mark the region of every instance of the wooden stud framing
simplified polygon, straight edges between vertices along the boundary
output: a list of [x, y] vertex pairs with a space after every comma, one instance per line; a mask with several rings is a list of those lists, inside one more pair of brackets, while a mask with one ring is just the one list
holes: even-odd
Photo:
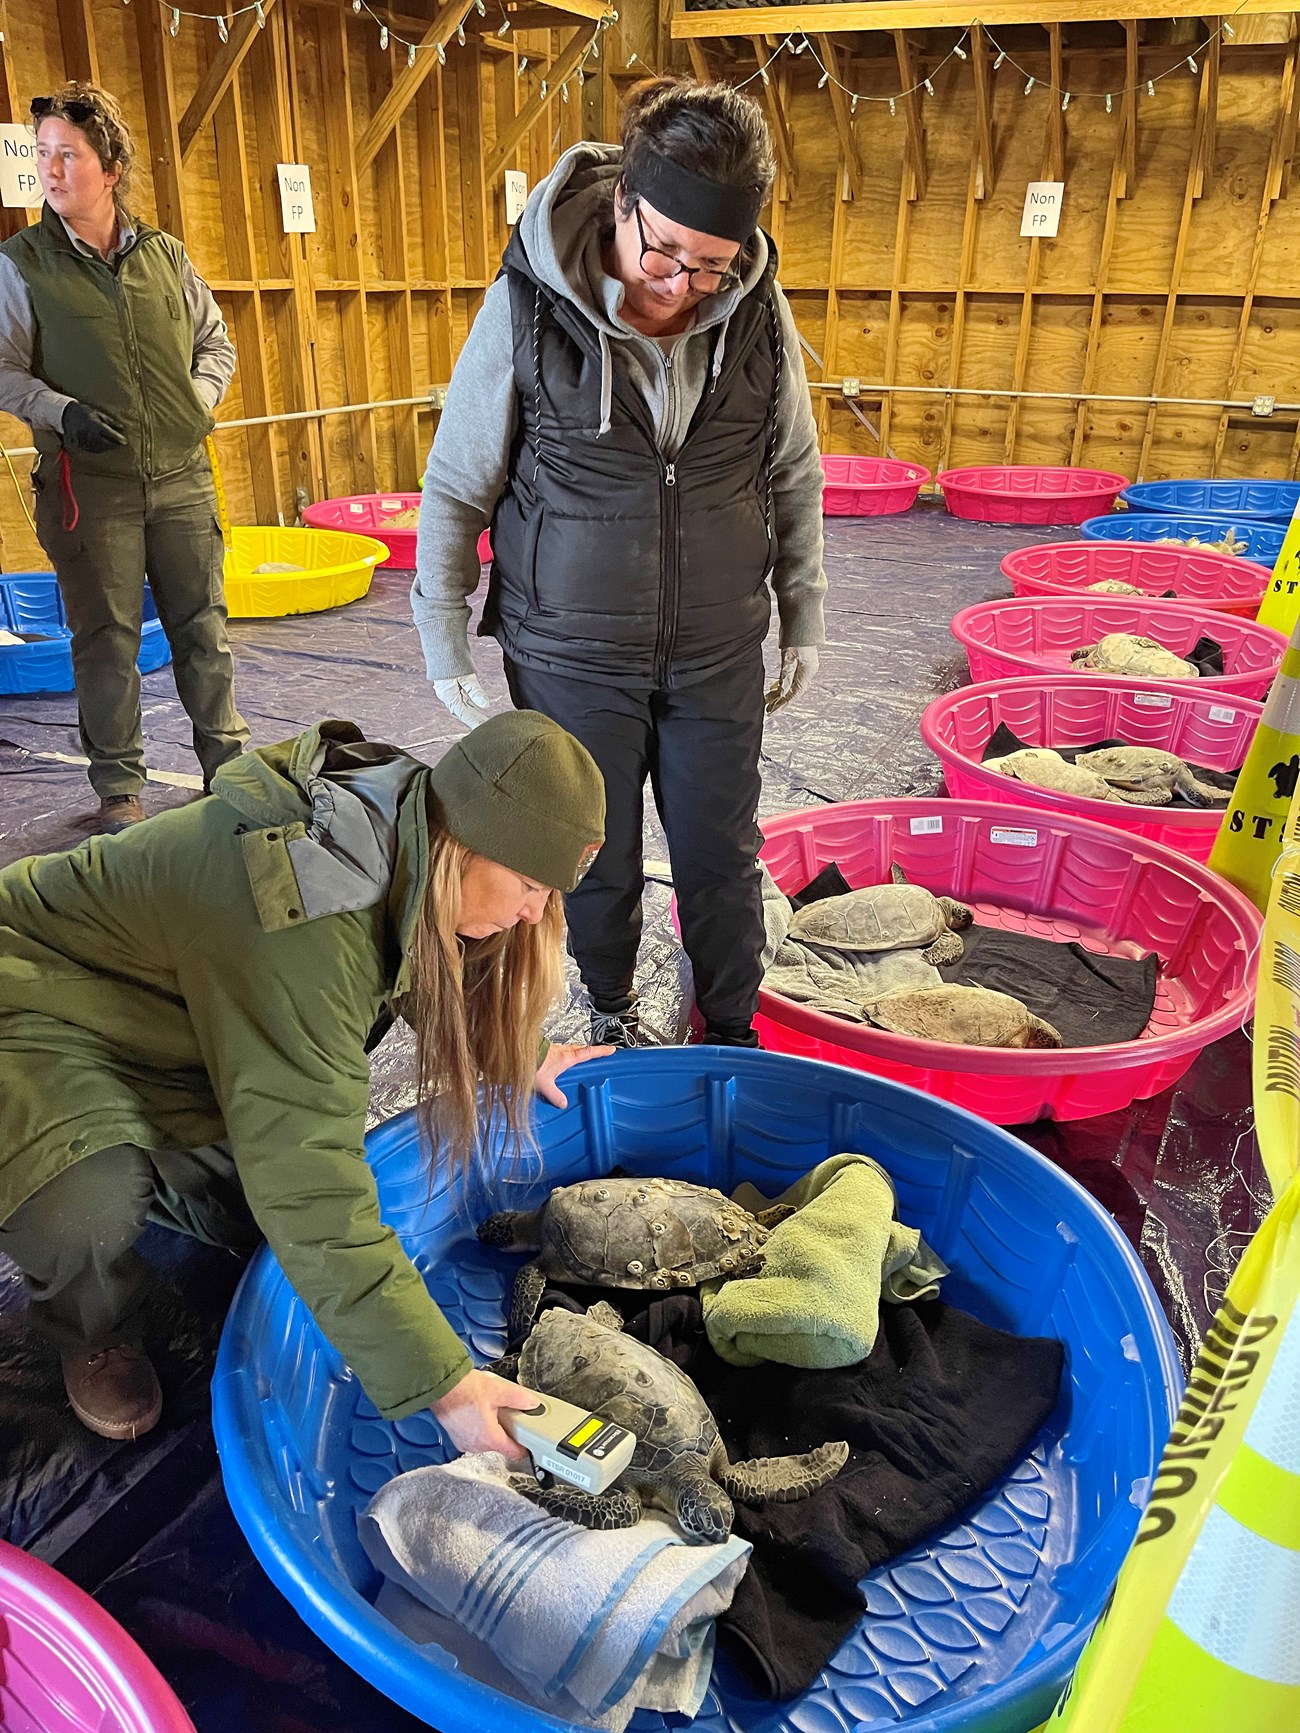
[[92, 0], [57, 0], [65, 67], [68, 77], [98, 84], [100, 80], [98, 53], [94, 26]]
[[428, 26], [418, 44], [414, 66], [404, 66], [394, 79], [391, 87], [357, 145], [358, 168], [364, 170], [370, 166], [400, 118], [437, 62], [436, 50], [440, 45], [444, 49], [473, 7], [473, 0], [446, 0], [434, 21]]
[[796, 191], [796, 173], [793, 141], [779, 84], [781, 69], [779, 62], [784, 56], [777, 57], [777, 63], [767, 67], [773, 53], [759, 36], [752, 36], [751, 40], [760, 72], [758, 83], [773, 139], [778, 165], [781, 185], [777, 197], [788, 198]]
[[856, 199], [859, 195], [862, 167], [855, 140], [849, 99], [843, 87], [842, 68], [837, 48], [830, 37], [823, 35], [817, 38], [818, 52], [825, 70], [831, 74], [828, 90], [840, 143], [841, 164], [840, 177], [841, 200]]
[[697, 38], [690, 38], [686, 43], [694, 77], [702, 83], [711, 82], [713, 77], [703, 44]]
[[919, 79], [906, 31], [899, 28], [893, 32], [900, 80], [900, 88], [906, 126], [906, 163], [904, 175], [908, 199], [914, 201], [924, 198], [927, 182], [924, 136], [920, 102]]
[[[240, 68], [258, 33], [259, 27], [254, 13], [244, 12], [230, 23], [228, 41], [217, 49], [187, 106], [178, 126], [178, 136], [182, 162], [188, 160], [204, 128], [209, 123], [226, 91], [237, 76]], [[262, 0], [264, 18], [269, 16], [277, 0]]]
[[1094, 388], [1101, 333], [1105, 309], [1105, 298], [1116, 234], [1119, 200], [1134, 184], [1127, 165], [1133, 137], [1133, 119], [1122, 111], [1113, 159], [1101, 247], [1099, 253], [1080, 386], [1083, 394], [1078, 402], [1069, 463], [1075, 466], [1079, 465], [1087, 430], [1088, 403], [1087, 396]]
[[488, 210], [487, 185], [496, 175], [485, 172], [482, 128], [481, 57], [477, 43], [471, 39], [455, 58], [450, 68], [456, 98], [459, 128], [459, 166], [465, 246], [465, 270], [468, 278], [482, 282], [488, 275]]
[[[814, 4], [699, 11], [674, 10], [670, 32], [675, 40], [724, 38], [739, 35], [787, 34], [884, 30], [964, 30], [970, 26], [972, 8], [958, 0], [858, 0], [851, 4]], [[990, 30], [1006, 25], [1095, 22], [1196, 17], [1203, 15], [1185, 0], [1120, 0], [1113, 6], [1106, 0], [984, 0], [979, 9], [980, 21]], [[1277, 0], [1243, 0], [1231, 16], [1277, 12]]]
[[[1050, 85], [1047, 128], [1042, 179], [1052, 181], [1064, 178], [1065, 150], [1065, 112], [1061, 92], [1066, 88], [1060, 25], [1048, 25], [1049, 37]], [[1030, 241], [1013, 369], [1012, 391], [1018, 393], [1024, 389], [1034, 322], [1034, 299], [1041, 267], [1042, 238], [1034, 236]], [[1013, 463], [1022, 400], [1018, 395], [1009, 399], [1004, 437], [1004, 463]]]
[[[968, 302], [968, 286], [972, 279], [981, 187], [979, 151], [972, 154], [964, 216], [957, 292], [955, 298], [949, 369], [950, 384], [959, 382]], [[957, 400], [950, 395], [944, 401], [940, 458], [937, 468], [940, 472], [948, 467], [956, 405]], [[986, 180], [983, 184], [984, 192], [990, 189]]]
[[992, 78], [984, 29], [978, 21], [971, 26], [969, 53], [972, 69], [975, 99], [974, 199], [983, 201], [994, 189], [995, 160], [992, 122]]
[[[596, 32], [594, 27], [582, 27], [573, 33], [559, 55], [547, 67], [536, 89], [497, 142], [487, 160], [483, 173], [488, 183], [493, 183], [503, 170], [517, 146], [559, 94], [561, 85], [574, 75]], [[541, 87], [543, 83], [547, 86], [544, 94]]]
[[1140, 57], [1136, 21], [1125, 22], [1125, 86], [1122, 105], [1122, 156], [1120, 164], [1120, 177], [1116, 189], [1117, 197], [1129, 197], [1136, 181], [1136, 153], [1138, 114], [1137, 87], [1140, 81]]
[[[0, 122], [17, 123], [28, 118], [13, 66], [11, 39], [8, 21], [7, 0], [0, 0]], [[37, 219], [40, 213], [37, 208], [0, 207], [0, 239], [7, 239]]]
[[141, 60], [158, 226], [183, 240], [185, 236], [185, 216], [180, 173], [182, 164], [170, 52], [171, 41], [160, 5], [152, 4], [134, 6]]

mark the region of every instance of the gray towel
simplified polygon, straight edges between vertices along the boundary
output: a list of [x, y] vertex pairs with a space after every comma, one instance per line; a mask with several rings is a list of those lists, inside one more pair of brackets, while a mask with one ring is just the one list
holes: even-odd
[[624, 1531], [588, 1531], [547, 1514], [509, 1486], [505, 1458], [485, 1453], [400, 1475], [379, 1490], [359, 1519], [360, 1539], [377, 1570], [436, 1617], [414, 1616], [409, 1600], [386, 1591], [381, 1608], [417, 1641], [437, 1641], [479, 1678], [505, 1667], [526, 1699], [564, 1718], [619, 1733], [639, 1706], [694, 1716], [704, 1700], [712, 1664], [715, 1618], [727, 1608], [748, 1560], [749, 1544], [733, 1538], [718, 1546], [687, 1546], [676, 1528], [653, 1516]]

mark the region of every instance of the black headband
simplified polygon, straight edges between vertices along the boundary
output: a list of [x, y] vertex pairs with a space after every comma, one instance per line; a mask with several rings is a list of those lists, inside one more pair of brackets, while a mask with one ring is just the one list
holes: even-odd
[[761, 186], [729, 186], [688, 170], [658, 152], [648, 152], [638, 158], [636, 169], [636, 186], [626, 188], [631, 195], [645, 198], [667, 219], [700, 233], [743, 243], [748, 242], [756, 230], [763, 201]]

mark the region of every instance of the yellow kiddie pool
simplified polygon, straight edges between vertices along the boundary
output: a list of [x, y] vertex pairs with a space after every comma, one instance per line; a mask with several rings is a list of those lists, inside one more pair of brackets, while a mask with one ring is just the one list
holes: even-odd
[[376, 538], [349, 532], [308, 528], [237, 527], [232, 528], [224, 563], [226, 601], [231, 618], [270, 617], [332, 609], [358, 599], [368, 592], [375, 566], [388, 558], [388, 547]]

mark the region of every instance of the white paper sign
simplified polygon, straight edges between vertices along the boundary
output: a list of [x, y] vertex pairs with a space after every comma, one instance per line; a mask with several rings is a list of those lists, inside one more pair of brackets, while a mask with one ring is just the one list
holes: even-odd
[[34, 132], [27, 124], [3, 123], [0, 127], [0, 206], [37, 208], [43, 200], [36, 168], [36, 144]]
[[279, 163], [277, 169], [282, 208], [282, 222], [285, 233], [305, 233], [316, 232], [309, 166], [301, 164]]
[[1058, 232], [1064, 189], [1064, 182], [1030, 182], [1027, 189], [1020, 233], [1022, 237], [1055, 237]]
[[527, 176], [523, 171], [507, 170], [504, 177], [505, 189], [505, 212], [508, 225], [513, 226], [519, 219], [523, 212], [528, 196], [528, 187]]

